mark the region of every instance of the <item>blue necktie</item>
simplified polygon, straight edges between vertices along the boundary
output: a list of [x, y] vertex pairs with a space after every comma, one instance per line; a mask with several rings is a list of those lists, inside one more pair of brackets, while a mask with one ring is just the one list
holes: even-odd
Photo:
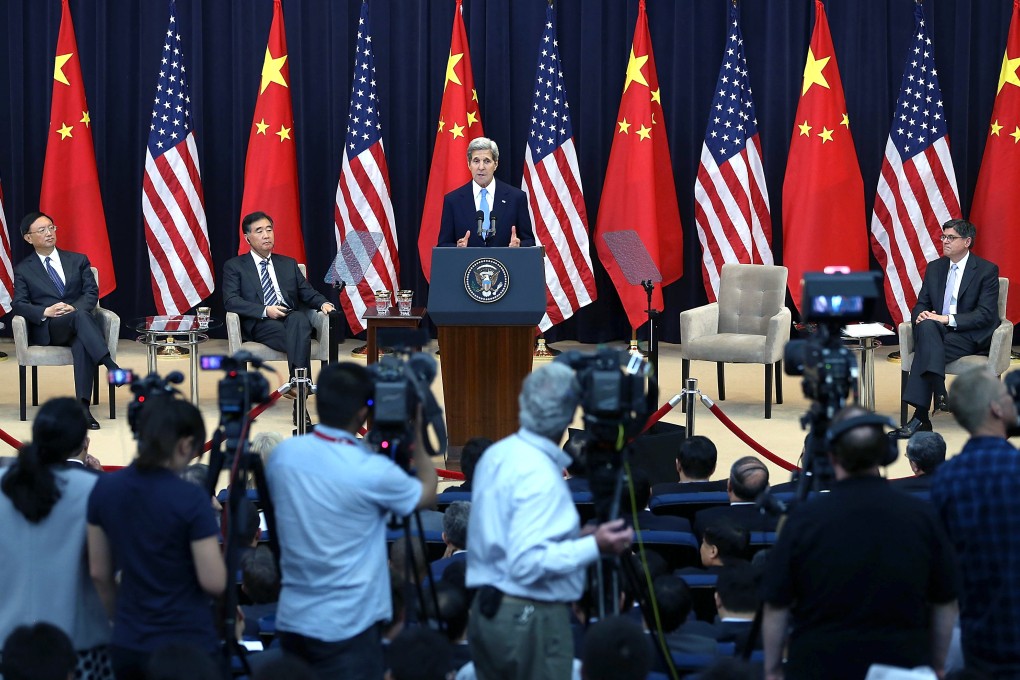
[[480, 192], [479, 207], [483, 214], [483, 233], [486, 238], [489, 234], [490, 224], [490, 208], [487, 199], [487, 188], [482, 188]]
[[948, 276], [942, 309], [942, 315], [950, 315], [950, 310], [951, 302], [953, 298], [957, 273], [958, 265], [954, 262], [951, 266]]
[[45, 264], [47, 271], [57, 290], [58, 296], [63, 297], [65, 292], [65, 286], [59, 275], [53, 266], [50, 257], [45, 257]]
[[269, 260], [265, 259], [260, 262], [261, 268], [261, 283], [264, 294], [264, 302], [266, 306], [273, 306], [277, 304], [277, 299], [275, 291], [268, 269]]

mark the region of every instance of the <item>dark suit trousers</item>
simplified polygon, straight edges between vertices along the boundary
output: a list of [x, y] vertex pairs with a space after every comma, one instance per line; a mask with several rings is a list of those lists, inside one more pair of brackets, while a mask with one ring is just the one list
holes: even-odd
[[49, 324], [50, 346], [69, 346], [72, 353], [75, 389], [76, 395], [79, 399], [87, 401], [91, 400], [96, 367], [109, 352], [106, 342], [95, 318], [89, 313], [76, 311], [69, 314], [48, 319], [45, 323]]
[[946, 326], [934, 320], [927, 320], [914, 325], [914, 354], [903, 400], [921, 410], [930, 410], [933, 394], [945, 392], [945, 366], [963, 356], [977, 352], [979, 348], [974, 342], [965, 336], [952, 331]]
[[265, 318], [257, 320], [251, 329], [250, 334], [252, 340], [262, 343], [273, 349], [287, 354], [290, 373], [293, 377], [295, 368], [309, 368], [308, 374], [311, 378], [310, 365], [310, 344], [312, 333], [311, 317], [316, 314], [315, 310], [294, 310], [282, 320]]

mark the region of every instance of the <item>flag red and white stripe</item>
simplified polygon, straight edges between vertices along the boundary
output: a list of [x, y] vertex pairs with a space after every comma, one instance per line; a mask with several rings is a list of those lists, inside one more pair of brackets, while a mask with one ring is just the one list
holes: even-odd
[[341, 291], [340, 300], [352, 333], [359, 333], [366, 329], [362, 317], [369, 305], [374, 306], [374, 290], [396, 290], [399, 286], [399, 267], [397, 238], [389, 185], [388, 171], [382, 137], [372, 44], [368, 24], [368, 2], [363, 2], [359, 21], [349, 117], [335, 205], [335, 225], [338, 251], [346, 239], [356, 237], [355, 232], [365, 232], [382, 237], [372, 239], [378, 242], [378, 248], [360, 281], [351, 282]]
[[175, 4], [171, 1], [169, 24], [164, 43], [146, 153], [141, 200], [155, 306], [160, 315], [182, 314], [209, 296], [215, 290], [199, 162], [192, 121], [180, 33], [176, 25]]
[[934, 50], [925, 25], [923, 7], [919, 2], [915, 7], [914, 41], [909, 52], [879, 180], [871, 226], [872, 249], [884, 273], [886, 300], [893, 322], [897, 324], [911, 317], [911, 310], [916, 303], [927, 263], [940, 257], [941, 224], [961, 216], [955, 173], [949, 147], [947, 127], [934, 59]]
[[725, 263], [773, 264], [770, 206], [762, 162], [761, 147], [736, 3], [730, 3], [728, 39], [710, 114], [695, 186], [695, 220], [702, 249], [703, 275], [708, 302], [715, 302], [718, 294], [721, 268]]
[[10, 238], [3, 203], [3, 197], [2, 186], [0, 186], [0, 310], [4, 315], [12, 310], [12, 300], [14, 291], [12, 258]]
[[547, 308], [539, 327], [543, 332], [573, 315], [576, 310], [592, 302], [597, 296], [591, 262], [587, 218], [558, 51], [552, 5], [548, 5], [545, 30], [540, 43], [537, 74], [532, 110], [532, 123], [526, 151], [522, 188], [529, 197], [529, 209], [537, 240], [546, 249], [545, 270], [547, 289]]

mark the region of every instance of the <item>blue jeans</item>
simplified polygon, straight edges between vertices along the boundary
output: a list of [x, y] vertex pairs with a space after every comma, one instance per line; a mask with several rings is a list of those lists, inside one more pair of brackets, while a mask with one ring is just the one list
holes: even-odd
[[277, 631], [284, 651], [300, 657], [310, 664], [322, 680], [334, 680], [341, 677], [347, 680], [378, 680], [383, 677], [384, 669], [380, 630], [377, 624], [351, 638], [336, 642], [328, 642], [285, 631]]

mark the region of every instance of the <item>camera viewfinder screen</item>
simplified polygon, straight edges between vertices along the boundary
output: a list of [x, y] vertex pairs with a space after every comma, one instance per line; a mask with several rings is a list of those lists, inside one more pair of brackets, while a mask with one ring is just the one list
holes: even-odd
[[841, 317], [849, 315], [857, 315], [863, 313], [864, 296], [822, 295], [813, 296], [811, 306], [812, 316], [816, 318], [823, 317]]

